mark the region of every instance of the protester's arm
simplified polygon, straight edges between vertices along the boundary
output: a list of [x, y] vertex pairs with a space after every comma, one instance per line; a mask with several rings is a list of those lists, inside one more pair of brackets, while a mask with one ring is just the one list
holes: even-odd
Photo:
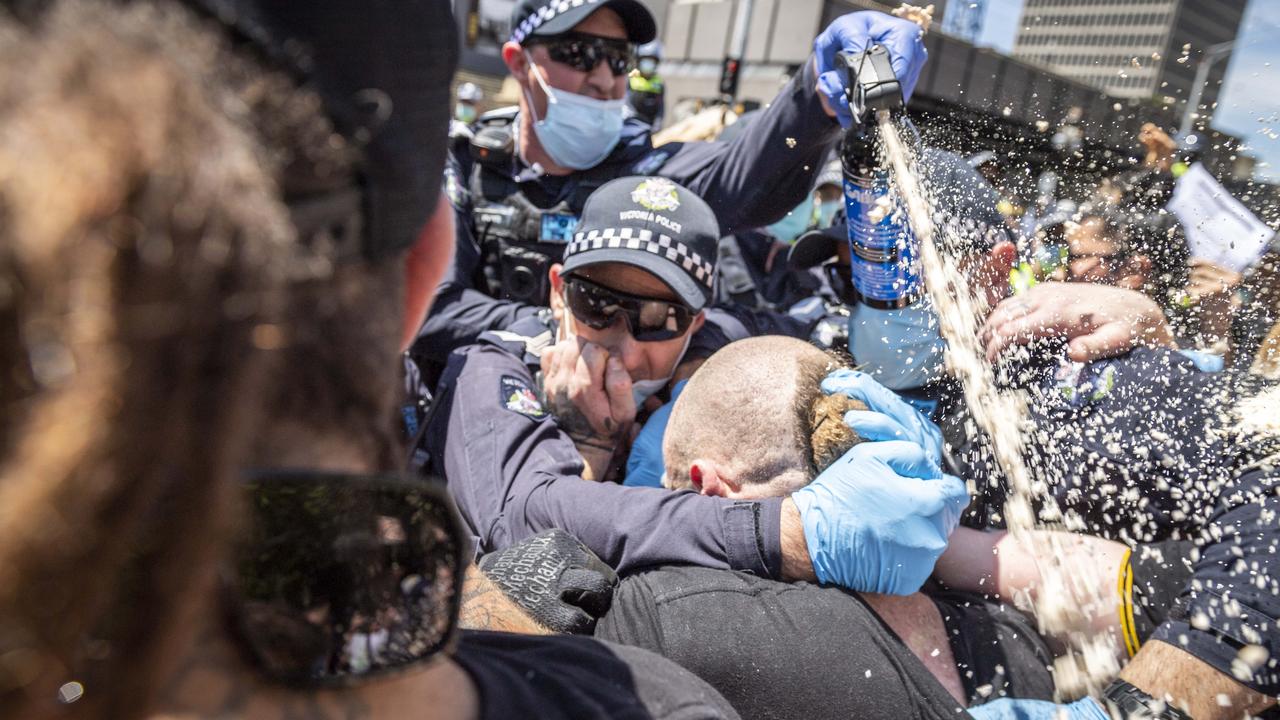
[[1173, 645], [1158, 640], [1146, 643], [1121, 674], [1121, 678], [1156, 699], [1171, 698], [1195, 720], [1228, 720], [1256, 714], [1277, 704], [1275, 698], [1264, 695], [1241, 684], [1218, 668]]
[[[1022, 539], [1006, 531], [981, 531], [960, 527], [952, 536], [948, 547], [935, 566], [934, 577], [953, 589], [989, 595], [1033, 613], [1045, 589], [1040, 563], [1055, 561], [1044, 551], [1052, 541], [1064, 550], [1060, 558], [1070, 582], [1089, 589], [1092, 596], [1070, 604], [1074, 611], [1064, 617], [1071, 625], [1054, 628], [1060, 639], [1065, 639], [1065, 633], [1105, 634], [1110, 636], [1117, 657], [1127, 658], [1121, 622], [1122, 604], [1117, 580], [1127, 559], [1128, 548], [1117, 542], [1080, 534], [1035, 530]], [[1062, 588], [1051, 588], [1048, 592], [1059, 592]]]
[[1236, 292], [1242, 280], [1242, 274], [1202, 258], [1191, 258], [1189, 276], [1186, 292], [1192, 304], [1193, 316], [1197, 322], [1200, 347], [1210, 348], [1224, 356], [1226, 363], [1230, 365], [1232, 358], [1231, 333], [1234, 317], [1241, 307]]
[[657, 172], [684, 185], [705, 200], [715, 212], [724, 236], [742, 229], [762, 227], [778, 220], [800, 203], [809, 192], [827, 154], [840, 133], [840, 126], [825, 113], [815, 90], [817, 80], [811, 60], [754, 120], [730, 142], [673, 144], [661, 147], [658, 152], [674, 152]]
[[988, 358], [993, 360], [1008, 348], [1040, 338], [1055, 337], [1067, 338], [1070, 358], [1082, 362], [1117, 355], [1140, 345], [1176, 347], [1172, 333], [1159, 306], [1146, 296], [1135, 291], [1095, 284], [1047, 282], [1035, 286], [1027, 292], [1001, 302], [990, 315], [980, 333]]
[[525, 610], [516, 603], [473, 564], [468, 566], [460, 602], [459, 627], [466, 629], [496, 631], [538, 635], [552, 634], [552, 631], [534, 621]]

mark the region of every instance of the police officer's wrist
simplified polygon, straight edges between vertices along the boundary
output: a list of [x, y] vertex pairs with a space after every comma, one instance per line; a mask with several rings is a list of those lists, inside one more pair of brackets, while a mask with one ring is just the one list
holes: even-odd
[[594, 450], [612, 455], [617, 448], [618, 444], [614, 439], [592, 435], [580, 435], [569, 432], [569, 437], [580, 450], [585, 449]]

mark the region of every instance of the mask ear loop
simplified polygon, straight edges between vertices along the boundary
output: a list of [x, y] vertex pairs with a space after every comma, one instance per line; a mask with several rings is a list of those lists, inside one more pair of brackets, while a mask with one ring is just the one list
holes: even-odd
[[[555, 104], [558, 102], [553, 91], [543, 77], [541, 68], [537, 64], [532, 58], [531, 54], [526, 50], [521, 49], [527, 61], [532, 68], [535, 78], [547, 97], [548, 103]], [[541, 122], [543, 118], [538, 118], [535, 109], [535, 104], [527, 89], [522, 87], [522, 91], [525, 95], [526, 100], [529, 104], [530, 112], [534, 114], [535, 123]]]

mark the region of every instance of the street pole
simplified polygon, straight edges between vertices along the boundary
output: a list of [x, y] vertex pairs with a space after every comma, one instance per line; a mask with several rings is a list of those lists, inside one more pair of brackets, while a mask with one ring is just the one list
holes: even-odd
[[726, 57], [722, 66], [722, 71], [720, 83], [720, 91], [722, 98], [726, 103], [731, 104], [736, 100], [741, 73], [742, 63], [745, 56], [748, 37], [748, 32], [753, 6], [753, 0], [738, 0], [733, 33], [731, 40], [732, 54]]
[[1214, 63], [1223, 55], [1230, 52], [1236, 41], [1229, 41], [1209, 46], [1204, 52], [1197, 66], [1197, 71], [1187, 103], [1179, 132], [1179, 139], [1185, 139], [1192, 130], [1194, 116], [1197, 115], [1204, 88], [1207, 83], [1209, 73]]

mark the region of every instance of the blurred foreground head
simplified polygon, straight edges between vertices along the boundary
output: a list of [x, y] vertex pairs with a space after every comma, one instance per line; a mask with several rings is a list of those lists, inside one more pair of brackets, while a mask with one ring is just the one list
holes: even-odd
[[[368, 2], [344, 11], [291, 3], [195, 2], [195, 12], [167, 2], [18, 4], [16, 16], [0, 18], [0, 337], [0, 706], [13, 717], [141, 715], [148, 709], [167, 665], [183, 655], [210, 614], [214, 571], [235, 518], [233, 496], [241, 468], [294, 461], [347, 422], [390, 411], [395, 399], [395, 360], [404, 312], [405, 257], [433, 259], [423, 228], [437, 198], [456, 42], [448, 35], [433, 45], [421, 27], [453, 28], [447, 2]], [[357, 440], [314, 464], [352, 466], [349, 456], [390, 457], [394, 445], [389, 432]], [[354, 33], [343, 57], [307, 52], [337, 31]], [[397, 24], [416, 33], [413, 56], [387, 57], [411, 45], [376, 29]], [[420, 307], [434, 267], [420, 267], [408, 282]], [[362, 392], [333, 380], [349, 377], [366, 381]], [[378, 73], [394, 67], [400, 79], [383, 83]]]

